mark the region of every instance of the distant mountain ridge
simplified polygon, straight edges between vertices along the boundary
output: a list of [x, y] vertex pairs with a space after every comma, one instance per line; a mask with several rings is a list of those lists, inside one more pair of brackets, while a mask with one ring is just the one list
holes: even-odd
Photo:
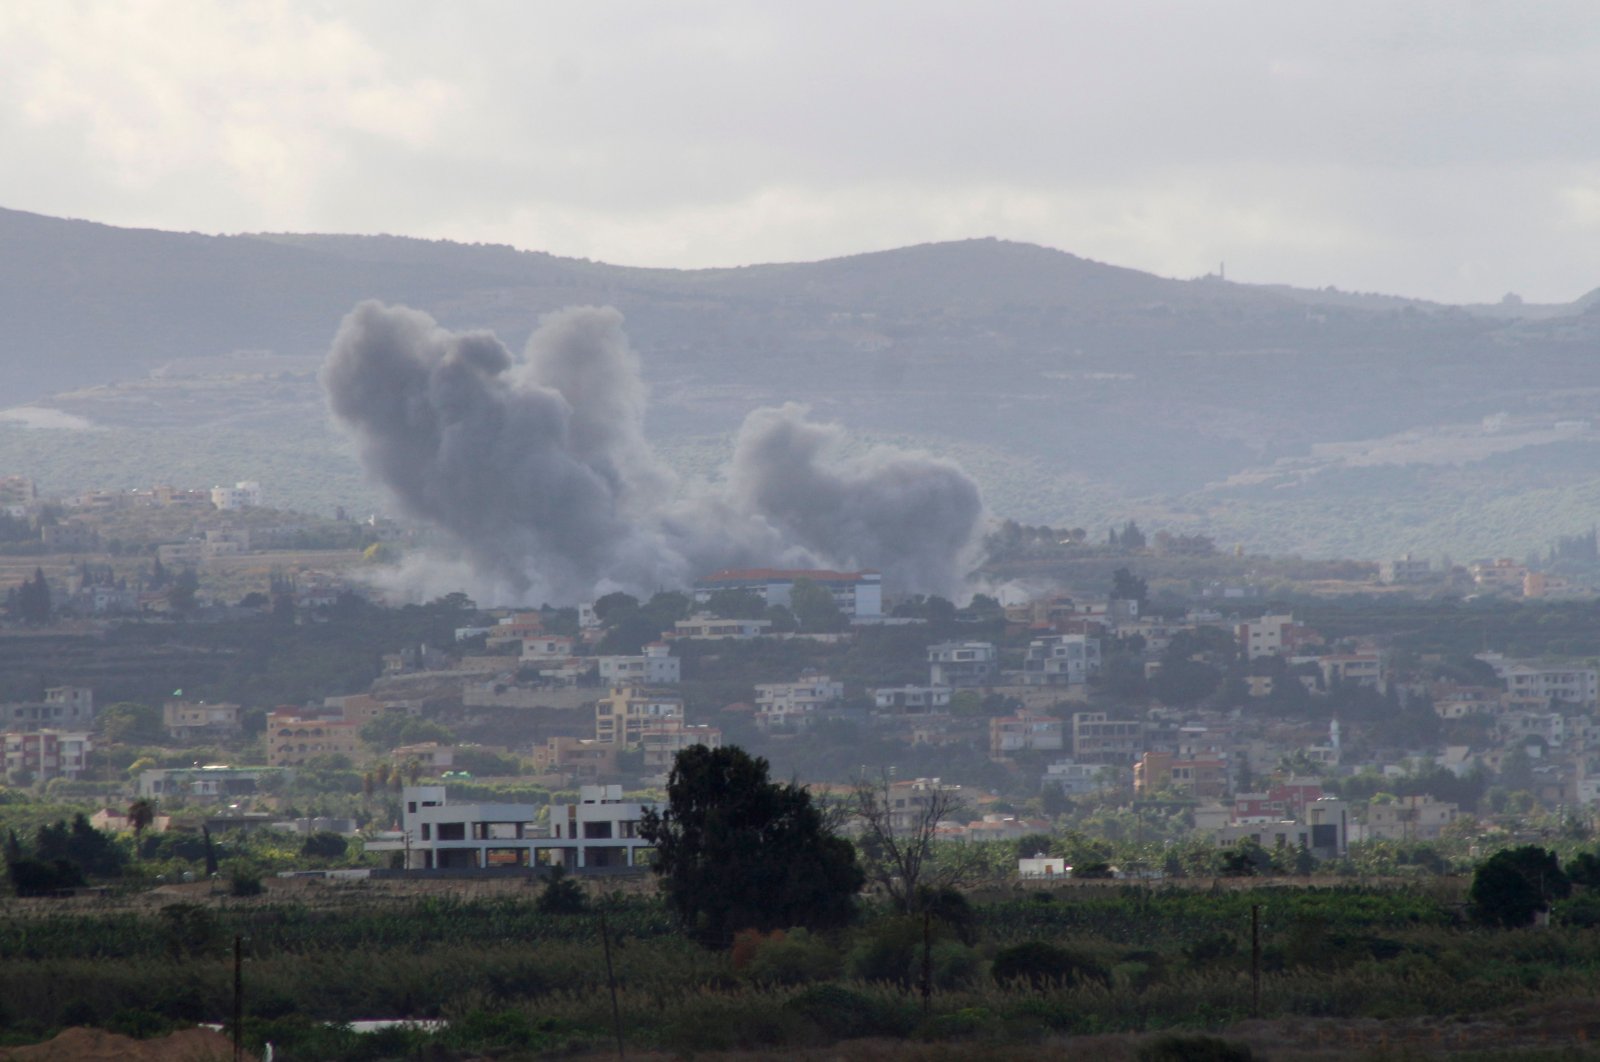
[[[649, 431], [678, 454], [704, 454], [756, 404], [797, 400], [867, 436], [902, 439], [982, 465], [991, 503], [1004, 515], [1082, 525], [1135, 513], [1250, 544], [1315, 552], [1376, 540], [1395, 550], [1476, 543], [1470, 524], [1453, 531], [1448, 506], [1508, 477], [1507, 436], [1486, 449], [1461, 442], [1492, 421], [1534, 462], [1559, 420], [1565, 475], [1580, 476], [1589, 435], [1570, 426], [1600, 421], [1600, 289], [1566, 306], [1451, 307], [1397, 297], [1158, 277], [1034, 245], [989, 239], [927, 244], [820, 261], [685, 271], [616, 266], [513, 248], [387, 236], [268, 234], [218, 236], [129, 229], [0, 209], [0, 408], [39, 401], [109, 429], [151, 431], [166, 409], [183, 409], [187, 425], [231, 432], [230, 462], [312, 440], [349, 462], [327, 431], [311, 370], [346, 312], [364, 297], [423, 308], [448, 328], [491, 328], [515, 351], [542, 313], [577, 303], [617, 305], [653, 388]], [[0, 473], [22, 460], [55, 462], [46, 478], [81, 478], [100, 463], [37, 445], [16, 426], [0, 431]], [[204, 385], [148, 376], [165, 363], [199, 364], [235, 351], [263, 351], [284, 359], [275, 373], [249, 372], [226, 360]], [[1412, 467], [1415, 451], [1430, 455], [1404, 483], [1423, 509], [1401, 521], [1392, 467]], [[1527, 529], [1496, 527], [1507, 550], [1567, 528], [1531, 518]], [[1580, 531], [1595, 517], [1573, 501], [1570, 519]], [[1424, 440], [1420, 450], [1392, 442], [1411, 433]], [[250, 478], [230, 465], [216, 479]]]

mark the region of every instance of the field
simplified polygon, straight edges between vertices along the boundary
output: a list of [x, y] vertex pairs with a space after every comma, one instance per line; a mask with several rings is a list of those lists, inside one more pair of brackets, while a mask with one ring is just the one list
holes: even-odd
[[[247, 1041], [275, 1043], [276, 1058], [532, 1057], [612, 1051], [615, 1038], [603, 942], [611, 943], [621, 1034], [630, 1053], [742, 1052], [831, 1058], [1078, 1057], [1134, 1058], [1165, 1036], [1211, 1035], [1253, 1045], [1259, 1058], [1321, 1058], [1461, 1052], [1508, 1058], [1581, 1050], [1600, 1029], [1593, 984], [1600, 971], [1600, 938], [1575, 924], [1507, 931], [1470, 927], [1460, 920], [1462, 881], [1441, 879], [1414, 888], [1256, 883], [1248, 887], [1094, 886], [994, 890], [927, 922], [869, 909], [857, 925], [835, 935], [741, 935], [723, 949], [705, 950], [685, 940], [647, 888], [591, 894], [588, 912], [560, 916], [537, 911], [538, 886], [517, 880], [476, 886], [271, 881], [261, 897], [238, 898], [205, 884], [75, 901], [8, 900], [0, 913], [0, 1019], [5, 1043], [39, 1041], [63, 1026], [96, 1026], [144, 1036], [195, 1022], [225, 1022], [232, 1006], [232, 942], [243, 938]], [[339, 1023], [378, 1018], [440, 1019], [444, 1028], [357, 1035]], [[1048, 944], [1054, 957], [1001, 982], [997, 976], [1028, 942]], [[1251, 907], [1260, 908], [1259, 1005], [1252, 987]]]

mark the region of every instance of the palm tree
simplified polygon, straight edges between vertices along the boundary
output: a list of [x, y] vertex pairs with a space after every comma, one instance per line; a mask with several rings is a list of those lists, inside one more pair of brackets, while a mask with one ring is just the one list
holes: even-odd
[[127, 810], [127, 819], [135, 834], [135, 855], [139, 855], [143, 831], [153, 823], [156, 813], [156, 802], [147, 798], [139, 798], [131, 803]]

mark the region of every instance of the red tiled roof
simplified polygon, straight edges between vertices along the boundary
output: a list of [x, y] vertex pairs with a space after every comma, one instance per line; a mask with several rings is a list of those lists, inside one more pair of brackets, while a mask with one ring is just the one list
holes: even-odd
[[729, 582], [782, 581], [803, 578], [819, 581], [859, 581], [864, 575], [875, 575], [880, 573], [870, 569], [854, 572], [822, 570], [755, 568], [751, 569], [724, 569], [700, 578], [696, 582]]

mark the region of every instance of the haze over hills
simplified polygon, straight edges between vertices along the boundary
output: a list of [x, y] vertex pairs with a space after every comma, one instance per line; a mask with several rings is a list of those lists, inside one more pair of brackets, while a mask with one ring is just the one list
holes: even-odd
[[499, 247], [384, 237], [297, 235], [213, 236], [133, 230], [0, 210], [0, 316], [7, 324], [0, 392], [0, 472], [31, 472], [45, 489], [262, 478], [283, 503], [326, 509], [338, 501], [381, 506], [326, 419], [315, 373], [342, 316], [363, 297], [412, 305], [452, 328], [489, 328], [518, 350], [541, 314], [572, 304], [618, 307], [653, 391], [647, 430], [670, 461], [689, 472], [717, 467], [731, 431], [754, 406], [793, 399], [867, 437], [913, 443], [960, 460], [982, 483], [998, 515], [1102, 531], [1113, 520], [1210, 533], [1221, 545], [1318, 554], [1519, 554], [1596, 521], [1600, 471], [1600, 299], [1592, 294], [1568, 306], [1450, 307], [1394, 297], [1166, 279], [1031, 245], [988, 240], [926, 245], [819, 262], [690, 271], [626, 268]]

